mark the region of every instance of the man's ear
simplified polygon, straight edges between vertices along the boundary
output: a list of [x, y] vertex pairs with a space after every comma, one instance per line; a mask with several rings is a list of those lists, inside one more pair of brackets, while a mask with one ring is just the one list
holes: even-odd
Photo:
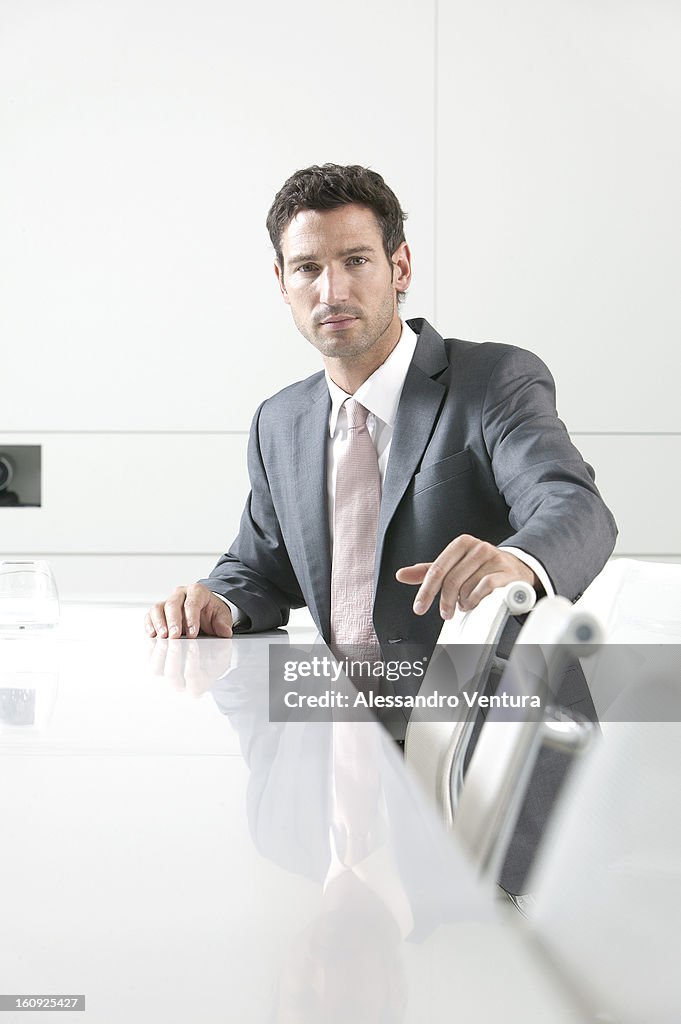
[[398, 292], [406, 292], [410, 285], [412, 276], [411, 263], [411, 253], [408, 245], [405, 241], [396, 249], [392, 257], [393, 275], [393, 284]]
[[276, 276], [283, 299], [287, 304], [291, 304], [285, 287], [283, 270], [277, 260], [275, 260], [274, 265], [275, 276]]

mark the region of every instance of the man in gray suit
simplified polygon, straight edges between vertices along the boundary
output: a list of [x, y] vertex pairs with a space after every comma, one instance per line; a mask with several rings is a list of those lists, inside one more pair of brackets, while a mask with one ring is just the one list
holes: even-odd
[[[333, 571], [343, 554], [334, 512], [342, 453], [351, 428], [345, 405], [350, 395], [368, 413], [365, 425], [375, 449], [381, 495], [368, 564], [362, 568], [365, 619], [385, 658], [430, 656], [445, 620], [459, 607], [470, 609], [495, 588], [517, 579], [527, 580], [541, 593], [559, 593], [574, 601], [604, 565], [614, 546], [616, 527], [595, 486], [593, 472], [573, 445], [556, 411], [553, 381], [543, 361], [527, 351], [507, 345], [443, 339], [425, 319], [400, 320], [399, 304], [411, 281], [411, 256], [403, 231], [404, 213], [380, 175], [363, 167], [328, 165], [297, 171], [275, 197], [267, 222], [276, 257], [275, 271], [281, 292], [302, 335], [321, 352], [325, 370], [280, 392], [260, 405], [251, 427], [248, 455], [251, 490], [236, 539], [206, 580], [176, 590], [146, 613], [149, 636], [172, 637], [258, 632], [286, 625], [290, 609], [306, 605], [326, 642], [334, 633]], [[542, 752], [500, 880], [507, 891], [520, 894], [541, 831], [564, 773], [550, 752]], [[591, 697], [581, 671], [571, 671], [561, 685], [557, 701], [595, 719]]]
[[556, 412], [552, 377], [540, 358], [508, 345], [443, 339], [424, 319], [401, 321], [398, 306], [411, 281], [411, 253], [404, 237], [402, 207], [381, 176], [363, 167], [328, 165], [297, 171], [278, 193], [267, 218], [280, 290], [302, 335], [321, 352], [325, 370], [278, 393], [259, 406], [251, 430], [248, 459], [252, 487], [237, 539], [206, 580], [177, 590], [150, 609], [145, 620], [149, 636], [173, 637], [260, 631], [285, 625], [291, 608], [307, 605], [323, 637], [329, 641], [335, 452], [344, 430], [342, 403], [351, 394], [369, 410], [367, 426], [377, 451], [382, 490], [376, 545], [373, 623], [380, 646], [394, 657], [399, 643], [433, 648], [443, 623], [457, 607], [472, 609], [491, 589], [524, 578], [540, 592], [556, 592], [575, 600], [607, 561], [617, 529], [594, 484], [594, 474], [573, 445]]

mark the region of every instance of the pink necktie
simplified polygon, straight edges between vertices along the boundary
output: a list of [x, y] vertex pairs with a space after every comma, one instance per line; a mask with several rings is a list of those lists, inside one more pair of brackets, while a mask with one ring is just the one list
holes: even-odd
[[331, 648], [338, 657], [375, 660], [380, 657], [380, 650], [372, 622], [375, 549], [381, 493], [381, 482], [376, 451], [366, 426], [367, 410], [354, 399], [347, 399], [345, 405], [348, 421], [348, 437], [338, 461], [335, 493], [334, 532], [331, 584]]

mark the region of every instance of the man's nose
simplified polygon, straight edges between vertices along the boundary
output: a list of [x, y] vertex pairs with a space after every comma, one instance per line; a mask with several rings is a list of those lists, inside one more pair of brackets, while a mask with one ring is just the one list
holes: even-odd
[[349, 285], [348, 276], [344, 268], [334, 267], [325, 267], [318, 279], [320, 291], [319, 299], [322, 304], [333, 306], [347, 301], [349, 297]]

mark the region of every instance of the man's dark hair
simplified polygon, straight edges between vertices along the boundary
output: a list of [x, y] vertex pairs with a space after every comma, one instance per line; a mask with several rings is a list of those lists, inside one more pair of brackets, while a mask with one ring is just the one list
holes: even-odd
[[285, 183], [275, 197], [268, 214], [266, 224], [279, 266], [283, 271], [283, 259], [281, 249], [281, 237], [284, 230], [299, 210], [330, 210], [346, 204], [357, 203], [370, 208], [375, 214], [382, 234], [384, 251], [389, 262], [398, 246], [405, 241], [403, 223], [406, 217], [396, 196], [377, 172], [359, 165], [341, 165], [327, 163], [321, 166], [315, 165], [296, 171]]

